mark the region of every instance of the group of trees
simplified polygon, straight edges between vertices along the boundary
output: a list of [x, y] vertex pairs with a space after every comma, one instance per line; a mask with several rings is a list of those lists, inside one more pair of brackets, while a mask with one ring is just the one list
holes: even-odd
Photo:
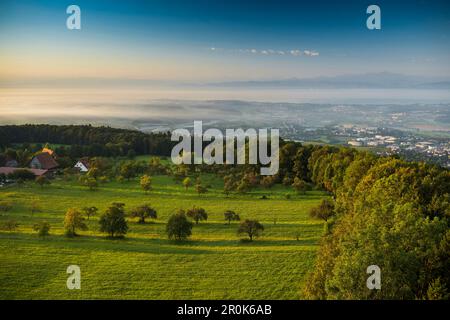
[[[329, 226], [329, 231], [323, 238], [314, 270], [305, 289], [305, 297], [317, 299], [444, 299], [449, 297], [450, 279], [450, 232], [449, 228], [450, 210], [450, 174], [449, 170], [421, 163], [409, 163], [395, 158], [377, 157], [372, 154], [345, 148], [322, 147], [313, 151], [309, 159], [310, 178], [315, 184], [332, 193], [334, 201], [325, 201], [317, 208], [311, 212], [313, 216], [328, 220], [330, 216], [335, 216]], [[366, 268], [370, 265], [378, 265], [382, 273], [382, 290], [368, 290], [366, 286]]]
[[[127, 214], [125, 211], [125, 203], [116, 203], [111, 204], [98, 219], [99, 227], [99, 231], [106, 233], [112, 238], [124, 236], [128, 230], [128, 225], [126, 217], [134, 218], [138, 218], [138, 223], [145, 224], [147, 218], [157, 219], [157, 211], [150, 204], [145, 204], [135, 207]], [[181, 209], [175, 214], [171, 215], [168, 220], [166, 227], [166, 231], [169, 239], [180, 240], [186, 240], [192, 233], [193, 226], [201, 221], [206, 221], [209, 217], [205, 209], [195, 206], [190, 209], [185, 210]], [[65, 235], [69, 237], [74, 237], [78, 235], [77, 231], [84, 231], [88, 230], [87, 221], [98, 213], [98, 208], [93, 206], [80, 209], [76, 208], [69, 208], [66, 212], [64, 222]], [[264, 228], [257, 220], [247, 220], [241, 223], [238, 230], [238, 234], [247, 234], [251, 242], [255, 237], [260, 235]], [[47, 221], [43, 221], [34, 225], [33, 229], [37, 232], [39, 236], [48, 236], [51, 226]], [[241, 217], [233, 211], [227, 210], [224, 214], [224, 218], [229, 224], [233, 221], [239, 221]], [[4, 224], [1, 228], [10, 231], [14, 230], [19, 226], [13, 219]], [[3, 210], [9, 210], [9, 205], [3, 204]]]
[[13, 144], [23, 144], [24, 148], [21, 150], [28, 150], [33, 151], [32, 144], [38, 144], [44, 141], [62, 145], [55, 150], [59, 157], [63, 158], [67, 157], [73, 160], [83, 157], [93, 157], [98, 156], [109, 157], [126, 156], [131, 157], [135, 155], [146, 154], [152, 154], [164, 156], [170, 156], [171, 151], [174, 144], [170, 139], [170, 133], [151, 133], [147, 134], [140, 131], [120, 129], [108, 127], [94, 127], [90, 125], [64, 125], [60, 126], [52, 125], [33, 125], [10, 125], [0, 126], [0, 148], [5, 148], [9, 147]]
[[[125, 204], [116, 202], [111, 204], [99, 218], [98, 222], [100, 232], [106, 233], [111, 237], [123, 236], [127, 233], [128, 229], [126, 218], [128, 216], [132, 218], [138, 218], [138, 223], [146, 223], [145, 219], [149, 218], [156, 219], [157, 217], [157, 211], [148, 204], [143, 204], [132, 209], [128, 215], [125, 213]], [[64, 227], [66, 231], [66, 235], [72, 237], [77, 235], [77, 230], [87, 230], [86, 217], [88, 221], [93, 216], [97, 214], [98, 210], [94, 205], [90, 207], [85, 207], [81, 210], [74, 208], [68, 209], [65, 215], [64, 223]]]
[[[194, 207], [186, 211], [181, 209], [177, 213], [170, 216], [166, 226], [166, 231], [169, 239], [179, 240], [185, 240], [191, 236], [194, 223], [188, 219], [191, 218], [197, 225], [200, 220], [207, 220], [208, 215], [203, 208]], [[259, 221], [247, 219], [240, 223], [237, 234], [246, 234], [251, 242], [256, 237], [261, 235], [261, 233], [264, 229], [263, 225]], [[240, 216], [233, 211], [228, 210], [224, 212], [224, 218], [229, 224], [233, 221], [240, 221]]]
[[[114, 179], [120, 182], [129, 181], [138, 177], [141, 188], [147, 193], [152, 190], [152, 174], [170, 174], [170, 170], [169, 166], [163, 165], [159, 157], [151, 157], [148, 161], [140, 160], [142, 161], [130, 160], [114, 161], [110, 158], [98, 157], [94, 157], [89, 160], [89, 166], [90, 168], [86, 174], [79, 175], [79, 183], [87, 187], [91, 190], [96, 190], [100, 185], [102, 183], [110, 181]], [[73, 175], [79, 173], [67, 167], [64, 171], [64, 175], [68, 181]]]
[[256, 173], [254, 168], [252, 168], [240, 173], [236, 173], [230, 174], [224, 176], [224, 193], [228, 196], [232, 192], [243, 193], [247, 193], [253, 188], [260, 186], [263, 188], [268, 189], [272, 188], [276, 183], [282, 182], [286, 186], [290, 186], [299, 194], [304, 194], [311, 189], [311, 185], [304, 180], [297, 177], [293, 179], [287, 176], [282, 179], [277, 175], [271, 176], [265, 176], [261, 177]]
[[[149, 204], [144, 204], [134, 208], [127, 214], [125, 211], [125, 204], [121, 203], [112, 203], [99, 218], [99, 231], [106, 233], [112, 238], [125, 235], [128, 230], [128, 225], [126, 217], [137, 218], [139, 224], [144, 224], [148, 218], [157, 219], [157, 211]], [[186, 240], [192, 233], [192, 227], [200, 222], [208, 220], [208, 214], [204, 208], [194, 206], [186, 210], [181, 209], [175, 214], [169, 217], [166, 227], [166, 231], [169, 239], [180, 240]], [[94, 206], [88, 206], [81, 209], [75, 208], [70, 208], [66, 211], [64, 222], [65, 235], [69, 237], [76, 237], [78, 231], [84, 231], [88, 230], [87, 221], [98, 213], [98, 208]], [[244, 234], [248, 235], [250, 242], [255, 237], [260, 235], [264, 228], [258, 221], [247, 219], [240, 224], [237, 234]], [[46, 220], [34, 225], [33, 229], [37, 232], [39, 236], [48, 236], [51, 228], [50, 224]], [[240, 221], [240, 216], [235, 212], [231, 210], [224, 211], [224, 218], [230, 225], [232, 221]], [[18, 226], [17, 221], [11, 220], [6, 222], [2, 225], [2, 229], [10, 231], [14, 231]], [[8, 211], [12, 208], [12, 204], [3, 200], [0, 204], [0, 211]], [[40, 211], [40, 206], [34, 202], [31, 206], [32, 213], [35, 210]]]

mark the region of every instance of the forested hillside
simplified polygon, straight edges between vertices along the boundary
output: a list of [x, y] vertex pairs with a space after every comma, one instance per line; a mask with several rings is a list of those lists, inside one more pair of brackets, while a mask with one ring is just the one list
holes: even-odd
[[[207, 165], [170, 167], [167, 171], [180, 181], [199, 173], [215, 173], [224, 178], [224, 193], [247, 193], [251, 188], [261, 186], [268, 189], [276, 183], [292, 186], [300, 193], [310, 186], [329, 192], [334, 200], [328, 206], [333, 211], [325, 220], [326, 228], [315, 264], [304, 291], [304, 296], [313, 299], [448, 299], [450, 284], [450, 228], [450, 171], [441, 167], [415, 162], [408, 162], [392, 157], [380, 157], [353, 149], [324, 146], [301, 145], [300, 143], [282, 142], [280, 149], [280, 171], [275, 177], [262, 177], [258, 175], [259, 170], [254, 166]], [[157, 155], [169, 155], [171, 149], [170, 136], [166, 134], [146, 134], [134, 131], [86, 126], [66, 126], [0, 126], [1, 145], [10, 147], [14, 143], [30, 143], [45, 142], [67, 145], [70, 156], [113, 156], [151, 153]], [[368, 290], [366, 286], [367, 268], [372, 264], [381, 268], [382, 290]], [[123, 163], [128, 169], [136, 167], [131, 163]], [[120, 164], [118, 170], [123, 171]]]
[[170, 155], [171, 147], [170, 136], [168, 133], [150, 134], [146, 134], [139, 131], [120, 129], [108, 127], [95, 127], [88, 125], [66, 125], [62, 126], [41, 124], [43, 125], [12, 125], [0, 126], [0, 147], [5, 147], [15, 143], [38, 143], [47, 142], [55, 144], [70, 145], [73, 147], [66, 151], [74, 157], [85, 156], [116, 156], [127, 155], [131, 149], [133, 153], [138, 154]]
[[[324, 236], [314, 270], [305, 291], [306, 297], [318, 299], [448, 299], [450, 260], [450, 232], [449, 228], [450, 208], [450, 171], [420, 163], [407, 163], [398, 159], [386, 158], [377, 158], [370, 154], [357, 152], [347, 149], [335, 150], [319, 149], [312, 153], [309, 163], [312, 182], [334, 193], [336, 219], [329, 225], [329, 234]], [[370, 265], [377, 265], [381, 268], [382, 290], [367, 290], [365, 280], [368, 276], [365, 269]]]

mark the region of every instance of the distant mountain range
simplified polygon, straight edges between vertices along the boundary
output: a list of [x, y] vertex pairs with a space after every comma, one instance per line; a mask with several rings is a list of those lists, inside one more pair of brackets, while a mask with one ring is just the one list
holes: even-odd
[[0, 79], [0, 87], [49, 87], [122, 87], [183, 88], [193, 89], [198, 88], [237, 88], [244, 89], [248, 88], [255, 89], [280, 89], [284, 88], [289, 89], [303, 88], [320, 89], [338, 89], [343, 88], [350, 89], [354, 88], [365, 89], [388, 89], [386, 88], [398, 89], [402, 88], [409, 89], [450, 89], [450, 78], [417, 76], [407, 75], [385, 72], [378, 73], [352, 74], [325, 77], [276, 79], [272, 80], [241, 80], [222, 82], [206, 82], [202, 83], [191, 81], [180, 81], [149, 79], [115, 78], [69, 78], [15, 79]]
[[220, 87], [257, 88], [361, 88], [374, 89], [378, 88], [383, 89], [389, 88], [434, 89], [450, 89], [450, 79], [431, 77], [415, 76], [391, 73], [387, 72], [371, 73], [363, 74], [343, 75], [328, 77], [304, 78], [294, 78], [275, 80], [236, 81], [208, 83], [207, 86]]

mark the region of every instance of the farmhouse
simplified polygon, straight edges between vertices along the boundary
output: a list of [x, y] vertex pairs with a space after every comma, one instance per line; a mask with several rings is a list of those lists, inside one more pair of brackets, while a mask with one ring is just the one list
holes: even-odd
[[37, 169], [49, 170], [53, 170], [57, 168], [58, 164], [55, 160], [49, 153], [45, 152], [42, 152], [33, 157], [33, 158], [30, 163], [30, 168]]
[[75, 168], [79, 169], [80, 172], [88, 172], [90, 168], [90, 167], [89, 163], [87, 159], [81, 159], [74, 165], [74, 169]]

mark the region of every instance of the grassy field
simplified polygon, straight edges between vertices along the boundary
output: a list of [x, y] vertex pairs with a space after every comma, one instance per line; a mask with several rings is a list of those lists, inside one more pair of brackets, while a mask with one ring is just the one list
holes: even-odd
[[[213, 186], [207, 194], [197, 195], [193, 187], [186, 191], [169, 177], [158, 176], [153, 178], [153, 190], [147, 196], [142, 191], [137, 180], [122, 183], [112, 182], [101, 185], [98, 191], [89, 191], [75, 182], [56, 180], [49, 186], [41, 188], [33, 183], [0, 189], [0, 200], [12, 201], [14, 205], [12, 211], [0, 213], [0, 223], [13, 219], [19, 223], [19, 228], [14, 232], [0, 231], [0, 299], [299, 299], [306, 275], [311, 271], [320, 236], [323, 229], [322, 222], [308, 218], [308, 210], [326, 196], [322, 192], [312, 191], [303, 196], [294, 195], [293, 190], [277, 185], [272, 190], [257, 190], [245, 195], [232, 195], [228, 198], [223, 194], [221, 180], [212, 176], [202, 177], [203, 181]], [[129, 219], [129, 231], [125, 239], [111, 240], [98, 232], [98, 217], [90, 218], [88, 231], [79, 232], [81, 236], [67, 239], [63, 234], [63, 220], [65, 211], [70, 207], [97, 206], [101, 212], [113, 201], [126, 203], [126, 208], [149, 202], [158, 212], [157, 222], [143, 225]], [[194, 226], [192, 238], [182, 244], [167, 240], [165, 232], [165, 223], [169, 215], [181, 208], [188, 208], [194, 205], [204, 207], [209, 215], [208, 221]], [[227, 226], [223, 219], [223, 212], [228, 209], [233, 210], [240, 214], [241, 218], [257, 218], [265, 227], [264, 235], [252, 243], [240, 241], [236, 234], [237, 222]], [[67, 290], [66, 285], [66, 267], [72, 263], [81, 267], [81, 290]], [[39, 238], [32, 229], [33, 224], [44, 219], [52, 225], [51, 235], [44, 239]], [[40, 201], [43, 211], [32, 215], [29, 208], [33, 201]], [[264, 200], [259, 198], [265, 193], [270, 199]], [[285, 197], [286, 192], [293, 195], [288, 201]], [[300, 239], [296, 240], [295, 236], [298, 231]]]

